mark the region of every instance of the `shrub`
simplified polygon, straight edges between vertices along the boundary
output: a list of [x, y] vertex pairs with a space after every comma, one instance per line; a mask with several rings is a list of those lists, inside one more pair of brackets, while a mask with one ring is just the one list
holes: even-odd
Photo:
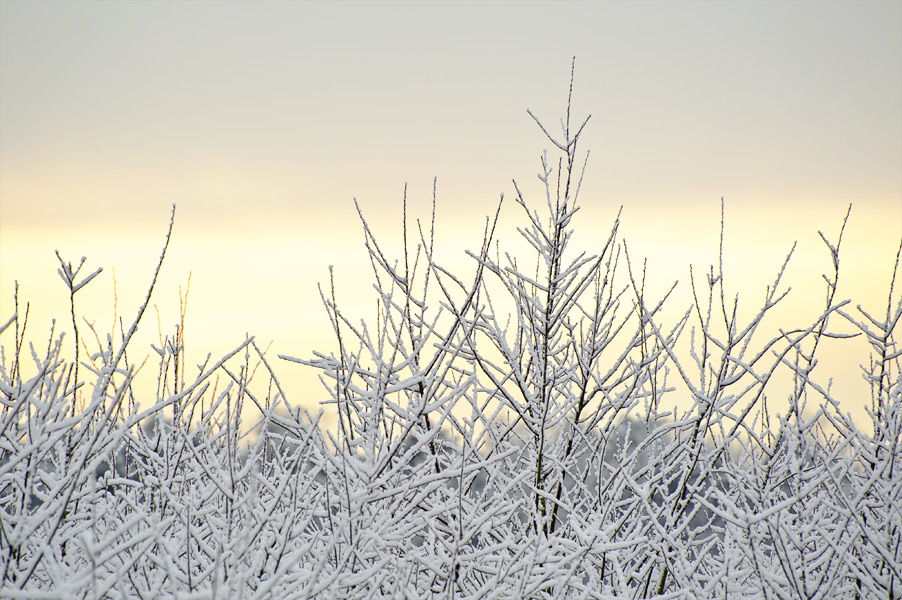
[[[471, 281], [441, 266], [434, 257], [434, 222], [408, 227], [405, 209], [402, 252], [396, 261], [384, 253], [361, 211], [361, 221], [379, 305], [376, 321], [355, 323], [341, 311], [332, 287], [321, 291], [337, 348], [303, 359], [280, 357], [318, 369], [339, 424], [333, 432], [320, 427], [318, 414], [290, 406], [272, 364], [251, 337], [185, 384], [183, 341], [178, 329], [157, 352], [160, 377], [156, 399], [137, 403], [127, 349], [154, 288], [121, 340], [96, 338], [97, 352], [81, 361], [63, 359], [61, 333], [41, 352], [25, 342], [27, 310], [2, 326], [15, 337], [0, 366], [0, 561], [3, 598], [371, 598], [902, 598], [902, 379], [895, 333], [902, 307], [892, 285], [885, 314], [876, 317], [835, 297], [842, 229], [835, 243], [821, 233], [832, 262], [823, 313], [811, 323], [767, 337], [761, 333], [763, 319], [784, 297], [781, 268], [755, 316], [741, 323], [724, 290], [722, 261], [692, 285], [694, 304], [666, 328], [660, 314], [669, 295], [651, 299], [619, 236], [619, 214], [594, 256], [571, 250], [585, 162], [577, 150], [587, 120], [572, 125], [569, 99], [559, 138], [540, 124], [558, 157], [541, 156], [542, 212], [515, 182], [514, 204], [524, 220], [518, 230], [533, 252], [533, 260], [502, 253], [495, 236], [503, 201], [486, 225]], [[871, 344], [872, 431], [866, 433], [841, 412], [839, 402], [812, 378], [818, 347], [836, 318], [853, 323]], [[775, 421], [767, 411], [767, 395], [782, 370], [793, 380], [788, 412]], [[59, 258], [69, 288], [76, 348], [79, 343], [74, 297], [90, 279]], [[689, 329], [689, 351], [677, 348]], [[213, 382], [217, 373], [228, 383], [221, 390]], [[248, 405], [258, 417], [247, 424]]]

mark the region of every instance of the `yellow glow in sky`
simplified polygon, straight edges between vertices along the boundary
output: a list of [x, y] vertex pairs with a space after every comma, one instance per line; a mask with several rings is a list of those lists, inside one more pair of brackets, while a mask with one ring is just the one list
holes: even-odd
[[[622, 233], [635, 257], [648, 257], [649, 278], [661, 291], [680, 279], [678, 307], [689, 306], [688, 265], [704, 270], [717, 256], [721, 196], [726, 204], [728, 285], [756, 304], [794, 240], [800, 244], [787, 278], [793, 289], [787, 321], [808, 321], [820, 313], [827, 256], [817, 232], [835, 236], [848, 205], [852, 204], [839, 293], [880, 313], [885, 307], [893, 258], [902, 236], [902, 4], [897, 2], [713, 3], [691, 2], [597, 3], [31, 2], [4, 0], [0, 5], [0, 322], [11, 317], [14, 281], [32, 305], [32, 333], [49, 332], [51, 316], [66, 324], [67, 305], [53, 250], [105, 272], [79, 296], [81, 313], [108, 329], [112, 324], [113, 270], [118, 280], [119, 313], [130, 319], [143, 297], [162, 243], [172, 203], [178, 206], [172, 245], [155, 298], [166, 332], [176, 320], [179, 287], [192, 271], [187, 340], [198, 357], [225, 352], [250, 333], [287, 355], [304, 356], [331, 343], [316, 286], [335, 264], [340, 293], [352, 304], [369, 273], [352, 198], [356, 197], [386, 241], [399, 234], [401, 194], [406, 181], [412, 213], [428, 216], [434, 176], [438, 178], [439, 255], [468, 269], [462, 250], [479, 246], [482, 222], [502, 193], [511, 197], [513, 177], [541, 203], [535, 176], [546, 140], [524, 111], [528, 107], [552, 129], [565, 107], [571, 57], [577, 56], [574, 107], [577, 117], [591, 113], [583, 149], [591, 149], [576, 237], [587, 247], [607, 233], [618, 208], [624, 205]], [[850, 389], [849, 411], [862, 416], [857, 368], [867, 354], [833, 357], [836, 378]], [[317, 399], [313, 374], [283, 365], [296, 399]], [[514, 239], [518, 214], [508, 206], [500, 239]], [[155, 315], [148, 315], [140, 342], [145, 350], [156, 337]]]

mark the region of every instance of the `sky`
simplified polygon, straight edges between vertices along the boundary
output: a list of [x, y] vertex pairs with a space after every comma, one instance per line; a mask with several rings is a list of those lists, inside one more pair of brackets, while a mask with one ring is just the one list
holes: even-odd
[[[177, 206], [172, 241], [154, 299], [164, 334], [178, 321], [179, 293], [190, 282], [185, 344], [196, 361], [224, 353], [251, 334], [278, 353], [302, 356], [334, 347], [317, 289], [334, 264], [338, 299], [367, 319], [372, 310], [364, 300], [371, 284], [354, 197], [386, 244], [398, 239], [404, 186], [411, 217], [428, 218], [437, 179], [438, 258], [463, 270], [472, 268], [462, 252], [480, 246], [483, 219], [516, 181], [539, 206], [539, 156], [551, 146], [526, 112], [527, 107], [554, 131], [566, 107], [571, 61], [575, 57], [574, 116], [591, 115], [581, 145], [590, 151], [576, 230], [586, 248], [606, 236], [621, 205], [621, 230], [632, 256], [646, 258], [651, 291], [662, 292], [678, 279], [677, 313], [690, 303], [689, 265], [702, 270], [717, 260], [721, 198], [725, 207], [727, 286], [752, 310], [795, 241], [799, 243], [786, 277], [793, 291], [774, 327], [807, 324], [823, 311], [824, 284], [819, 275], [831, 266], [818, 230], [835, 239], [849, 204], [853, 209], [843, 240], [839, 294], [879, 314], [885, 312], [890, 276], [902, 233], [902, 2], [335, 2], [67, 2], [0, 0], [0, 322], [12, 316], [16, 281], [21, 304], [28, 300], [33, 341], [68, 323], [68, 300], [54, 252], [103, 274], [76, 295], [78, 312], [107, 332], [119, 315], [130, 321], [143, 299], [167, 231], [172, 203]], [[849, 411], [859, 419], [867, 396], [856, 367], [868, 359], [865, 345], [824, 356]], [[282, 362], [279, 369], [293, 399], [314, 405], [321, 394], [310, 370]], [[151, 309], [138, 342], [146, 352], [158, 337], [157, 313]], [[501, 240], [515, 241], [518, 216], [510, 203], [502, 215]]]

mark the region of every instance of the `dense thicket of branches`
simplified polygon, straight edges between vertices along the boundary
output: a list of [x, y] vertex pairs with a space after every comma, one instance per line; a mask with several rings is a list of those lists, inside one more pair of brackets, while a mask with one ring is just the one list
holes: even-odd
[[[619, 235], [619, 216], [594, 255], [574, 252], [571, 245], [584, 162], [576, 149], [585, 123], [572, 126], [569, 105], [558, 136], [546, 131], [555, 153], [541, 158], [544, 197], [536, 203], [515, 184], [514, 200], [532, 256], [510, 257], [495, 244], [497, 217], [489, 220], [469, 278], [442, 268], [433, 255], [433, 225], [408, 227], [405, 208], [402, 256], [387, 256], [360, 214], [380, 308], [376, 321], [356, 323], [342, 312], [331, 288], [322, 297], [336, 336], [335, 350], [297, 361], [319, 369], [339, 426], [327, 432], [310, 413], [290, 408], [270, 362], [250, 338], [219, 362], [202, 364], [193, 380], [187, 375], [180, 327], [160, 348], [157, 399], [136, 401], [126, 349], [142, 313], [120, 340], [96, 338], [94, 354], [65, 361], [61, 334], [42, 350], [25, 342], [26, 309], [5, 323], [0, 391], [0, 594], [5, 598], [756, 598], [901, 598], [902, 589], [902, 380], [895, 333], [902, 311], [897, 289], [880, 315], [836, 298], [840, 242], [822, 234], [832, 261], [822, 312], [807, 324], [766, 335], [761, 321], [783, 297], [782, 267], [754, 317], [743, 323], [724, 283], [721, 262], [691, 284], [695, 302], [675, 324], [662, 322], [663, 298], [651, 298]], [[837, 319], [853, 323], [871, 344], [869, 424], [853, 424], [829, 390], [812, 377], [818, 347]], [[768, 397], [787, 392], [773, 383], [780, 372], [790, 373], [789, 410], [778, 418], [767, 412]], [[61, 272], [74, 304], [80, 270], [61, 261]]]

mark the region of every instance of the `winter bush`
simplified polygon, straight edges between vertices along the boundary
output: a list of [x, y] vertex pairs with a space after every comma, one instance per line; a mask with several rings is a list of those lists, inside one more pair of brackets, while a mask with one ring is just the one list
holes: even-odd
[[[661, 319], [667, 297], [651, 298], [619, 235], [619, 216], [592, 255], [572, 250], [585, 158], [577, 150], [586, 121], [572, 124], [569, 104], [558, 135], [538, 122], [553, 148], [541, 158], [542, 197], [535, 200], [516, 184], [513, 202], [532, 256], [510, 256], [495, 243], [499, 209], [487, 222], [470, 278], [441, 266], [433, 255], [434, 223], [404, 224], [401, 255], [389, 257], [360, 213], [378, 301], [378, 318], [358, 323], [342, 312], [331, 286], [321, 292], [336, 344], [305, 359], [279, 357], [318, 370], [338, 426], [326, 431], [315, 415], [289, 404], [273, 363], [251, 338], [189, 376], [180, 327], [155, 352], [159, 367], [156, 399], [140, 398], [127, 348], [151, 296], [167, 247], [135, 321], [115, 339], [94, 334], [93, 352], [78, 325], [75, 294], [93, 278], [60, 258], [60, 274], [69, 287], [76, 358], [63, 358], [61, 331], [42, 349], [26, 341], [27, 307], [6, 321], [0, 378], [0, 595], [4, 598], [749, 598], [902, 598], [902, 378], [895, 334], [902, 312], [900, 294], [892, 286], [886, 308], [862, 307], [836, 297], [841, 237], [822, 236], [832, 264], [822, 313], [813, 322], [767, 334], [761, 321], [786, 296], [780, 269], [754, 317], [743, 323], [723, 284], [722, 262], [691, 282], [694, 302], [674, 323]], [[871, 427], [853, 424], [831, 392], [812, 377], [818, 349], [836, 320], [849, 321], [870, 344]], [[766, 405], [781, 372], [792, 380], [788, 412], [776, 419]]]

